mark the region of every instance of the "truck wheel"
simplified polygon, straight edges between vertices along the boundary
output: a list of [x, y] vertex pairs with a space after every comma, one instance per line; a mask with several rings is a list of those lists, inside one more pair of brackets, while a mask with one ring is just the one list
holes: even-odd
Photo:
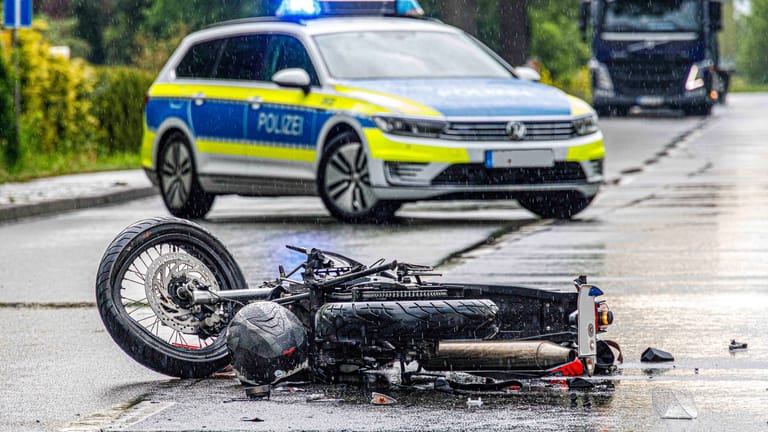
[[584, 210], [593, 200], [594, 196], [588, 197], [579, 192], [573, 191], [555, 191], [553, 192], [544, 192], [526, 193], [517, 197], [518, 203], [526, 209], [542, 218], [565, 219], [569, 219]]
[[375, 195], [371, 185], [368, 162], [363, 145], [360, 140], [354, 132], [348, 131], [333, 138], [328, 144], [320, 160], [317, 175], [317, 186], [318, 192], [325, 206], [331, 214], [339, 220], [356, 223], [363, 222], [385, 222], [391, 219], [400, 206], [399, 202], [379, 200]]
[[203, 190], [199, 183], [189, 143], [186, 137], [180, 132], [173, 132], [165, 141], [158, 159], [160, 166], [158, 170], [159, 183], [162, 196], [165, 204], [170, 213], [175, 216], [189, 219], [202, 218], [209, 212], [215, 199], [215, 195], [207, 193]]

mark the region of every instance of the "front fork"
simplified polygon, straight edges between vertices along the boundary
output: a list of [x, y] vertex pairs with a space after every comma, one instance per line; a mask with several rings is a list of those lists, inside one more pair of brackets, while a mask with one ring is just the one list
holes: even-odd
[[595, 298], [604, 294], [598, 287], [587, 284], [584, 277], [583, 283], [577, 283], [578, 294], [577, 305], [578, 314], [577, 317], [577, 341], [578, 345], [577, 354], [584, 367], [584, 373], [589, 376], [593, 375], [595, 369], [597, 352], [597, 334], [595, 308]]

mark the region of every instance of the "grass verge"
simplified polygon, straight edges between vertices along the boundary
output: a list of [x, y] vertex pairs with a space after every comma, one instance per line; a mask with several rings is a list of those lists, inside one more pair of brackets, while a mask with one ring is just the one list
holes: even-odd
[[80, 173], [141, 168], [139, 154], [127, 153], [125, 154], [117, 154], [95, 158], [85, 155], [25, 155], [22, 160], [15, 167], [10, 168], [0, 161], [0, 184], [10, 182], [22, 182], [38, 178]]

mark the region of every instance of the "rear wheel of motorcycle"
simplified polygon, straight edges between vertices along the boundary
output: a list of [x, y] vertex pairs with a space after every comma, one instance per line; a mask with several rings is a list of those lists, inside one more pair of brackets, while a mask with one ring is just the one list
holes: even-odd
[[[183, 378], [207, 377], [230, 363], [225, 337], [198, 331], [209, 327], [201, 325], [202, 314], [195, 313], [178, 287], [191, 280], [210, 287], [211, 291], [247, 288], [241, 269], [220, 241], [207, 231], [195, 223], [175, 218], [155, 218], [140, 221], [128, 227], [113, 240], [102, 258], [97, 275], [96, 293], [99, 312], [107, 330], [117, 344], [132, 358], [143, 365], [162, 374]], [[219, 327], [223, 329], [236, 312], [234, 304], [222, 304], [219, 315], [225, 322]]]

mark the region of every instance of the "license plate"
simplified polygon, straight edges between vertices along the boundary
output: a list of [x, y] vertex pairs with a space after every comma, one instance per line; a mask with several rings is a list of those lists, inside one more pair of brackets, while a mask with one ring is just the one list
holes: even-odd
[[487, 168], [517, 168], [540, 167], [550, 167], [554, 166], [554, 156], [552, 150], [508, 150], [504, 151], [490, 151], [486, 152], [486, 162], [485, 164]]
[[637, 103], [642, 106], [656, 106], [663, 105], [665, 99], [661, 96], [642, 96], [637, 98]]

